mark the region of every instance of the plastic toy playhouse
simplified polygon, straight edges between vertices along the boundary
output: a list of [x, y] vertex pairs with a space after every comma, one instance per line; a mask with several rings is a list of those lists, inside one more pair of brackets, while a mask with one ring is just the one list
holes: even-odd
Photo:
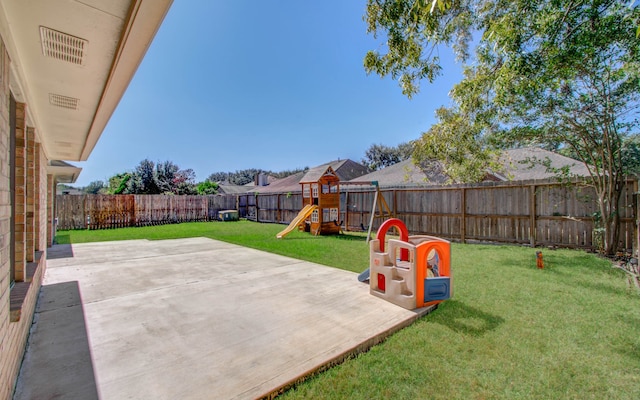
[[[385, 221], [378, 230], [376, 239], [370, 241], [370, 293], [404, 308], [413, 309], [434, 305], [452, 296], [452, 280], [450, 260], [450, 242], [437, 237], [427, 236], [409, 236], [405, 224], [399, 219], [393, 218]], [[389, 239], [385, 245], [385, 237], [388, 230], [395, 226], [400, 232], [400, 239]]]

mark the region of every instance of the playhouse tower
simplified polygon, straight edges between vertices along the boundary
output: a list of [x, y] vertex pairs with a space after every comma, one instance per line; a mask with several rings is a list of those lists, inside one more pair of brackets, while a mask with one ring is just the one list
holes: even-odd
[[310, 232], [315, 235], [320, 234], [336, 234], [340, 232], [340, 191], [339, 184], [340, 180], [333, 169], [330, 166], [325, 169], [312, 170], [307, 173], [300, 182], [302, 186], [302, 193], [303, 207], [308, 205], [313, 206], [317, 206], [310, 216]]

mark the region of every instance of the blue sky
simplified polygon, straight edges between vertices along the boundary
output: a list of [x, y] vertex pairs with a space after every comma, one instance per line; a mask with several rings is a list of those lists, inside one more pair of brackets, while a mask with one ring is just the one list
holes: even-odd
[[420, 93], [410, 100], [403, 96], [396, 81], [374, 75], [367, 76], [363, 67], [363, 58], [369, 49], [384, 49], [384, 40], [367, 34], [364, 19], [366, 0], [335, 0], [313, 1], [287, 0], [175, 0], [145, 57], [88, 161], [75, 164], [84, 169], [74, 186], [84, 186], [95, 180], [107, 180], [113, 174], [133, 170], [145, 157], [155, 162], [170, 160], [183, 169], [192, 168], [200, 182], [213, 172], [258, 168], [275, 171], [314, 166], [339, 158], [359, 161], [368, 147], [375, 143], [393, 145], [417, 138], [435, 122], [434, 112], [439, 106], [449, 104], [447, 93], [461, 77], [460, 69], [447, 48], [440, 49], [445, 73], [433, 84], [424, 83]]

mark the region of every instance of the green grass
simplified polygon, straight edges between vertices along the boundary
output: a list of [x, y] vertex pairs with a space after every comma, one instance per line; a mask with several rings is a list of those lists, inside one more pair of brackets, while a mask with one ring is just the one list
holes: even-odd
[[[436, 311], [397, 333], [370, 351], [316, 376], [285, 393], [283, 399], [313, 398], [334, 399], [519, 399], [640, 399], [640, 297], [634, 289], [627, 288], [624, 274], [610, 267], [610, 263], [593, 255], [571, 250], [544, 250], [545, 270], [535, 268], [535, 250], [522, 247], [454, 244], [452, 248], [452, 264], [454, 272], [454, 298], [440, 305]], [[58, 232], [59, 243], [145, 238], [152, 239], [204, 236], [359, 272], [368, 265], [368, 251], [362, 234], [331, 237], [314, 237], [307, 233], [294, 232], [281, 241], [274, 238], [283, 226], [242, 221], [237, 223], [198, 223], [101, 231], [76, 231]]]

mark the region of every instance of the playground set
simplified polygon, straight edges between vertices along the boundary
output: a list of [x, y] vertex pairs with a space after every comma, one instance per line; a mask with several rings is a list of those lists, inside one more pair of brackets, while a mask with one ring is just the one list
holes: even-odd
[[[380, 216], [392, 216], [388, 206], [381, 193], [377, 182], [348, 182], [347, 185], [372, 185], [376, 187], [367, 237], [370, 248], [370, 267], [358, 276], [360, 282], [369, 282], [371, 294], [407, 309], [414, 309], [434, 305], [452, 297], [452, 275], [450, 259], [450, 242], [437, 237], [420, 235], [409, 235], [406, 225], [398, 218], [388, 218], [380, 225], [375, 239], [370, 240], [377, 205], [380, 209]], [[305, 180], [301, 181], [302, 189], [303, 208], [285, 229], [276, 235], [281, 239], [297, 227], [301, 230], [309, 230], [313, 235], [341, 233], [340, 214], [340, 181], [332, 168], [327, 169], [311, 176], [305, 174]], [[399, 233], [399, 239], [386, 239], [387, 232], [394, 227]]]
[[297, 228], [302, 231], [308, 231], [315, 235], [337, 234], [341, 232], [340, 209], [340, 186], [360, 186], [367, 185], [376, 187], [376, 195], [373, 202], [368, 235], [370, 236], [377, 205], [379, 209], [379, 217], [392, 217], [391, 211], [380, 191], [377, 181], [347, 182], [341, 183], [339, 178], [333, 169], [329, 166], [325, 170], [321, 170], [317, 173], [307, 174], [300, 183], [302, 187], [302, 209], [284, 230], [277, 234], [276, 238], [282, 238]]

